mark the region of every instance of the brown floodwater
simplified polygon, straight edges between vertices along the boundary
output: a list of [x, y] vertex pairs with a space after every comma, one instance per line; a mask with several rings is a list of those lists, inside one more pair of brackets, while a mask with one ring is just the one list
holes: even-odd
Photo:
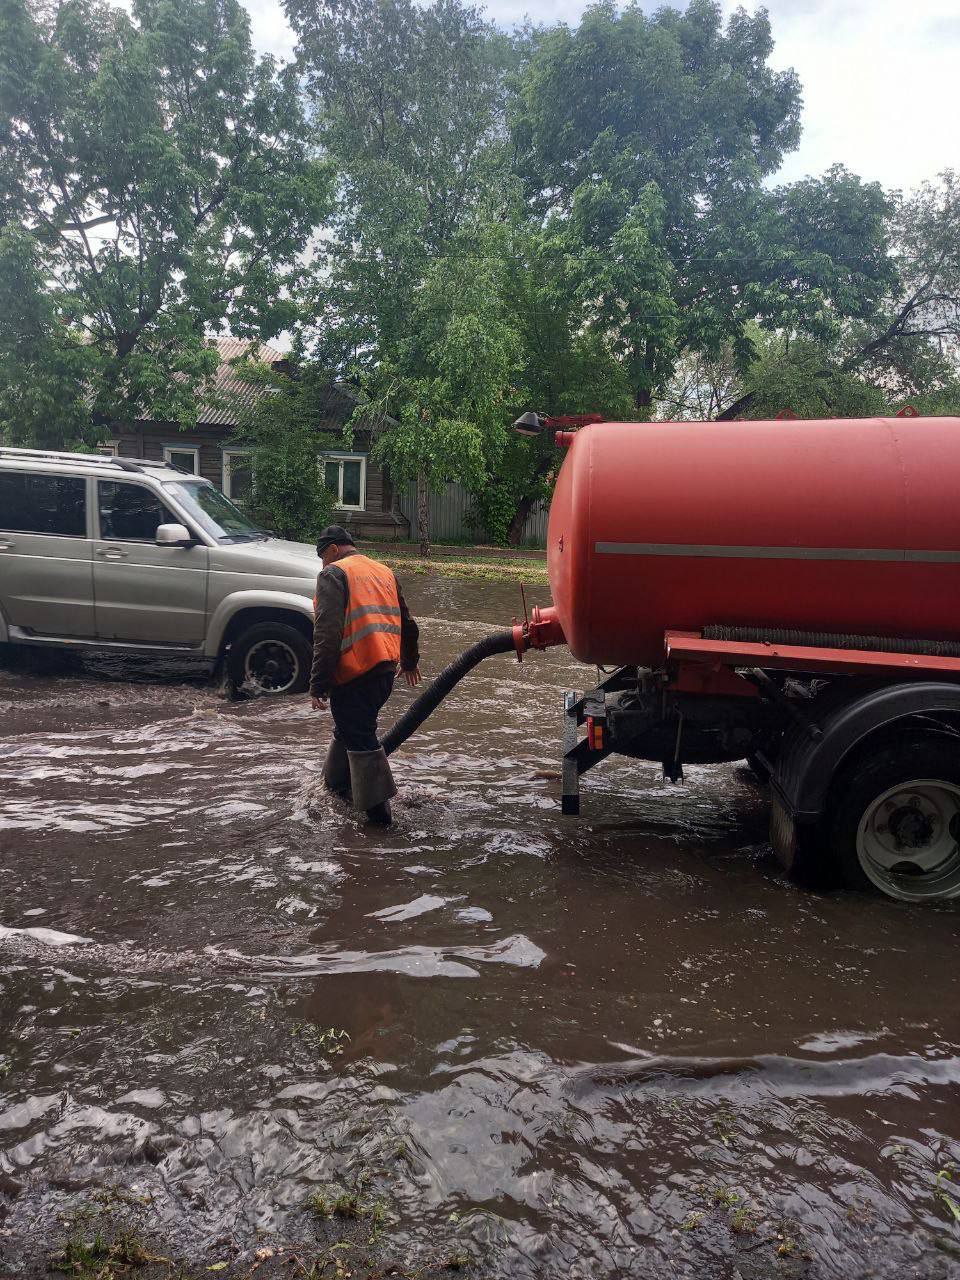
[[[483, 663], [393, 759], [400, 790], [393, 829], [369, 831], [318, 786], [330, 722], [299, 699], [224, 702], [194, 668], [91, 658], [82, 663], [0, 667], [0, 1276], [33, 1274], [72, 1211], [107, 1186], [149, 1204], [149, 1227], [169, 1252], [196, 1265], [251, 1261], [260, 1246], [312, 1239], [311, 1194], [364, 1179], [383, 1204], [389, 1246], [411, 1265], [441, 1242], [473, 1257], [478, 1275], [497, 1277], [954, 1276], [960, 1274], [960, 978], [955, 907], [920, 908], [854, 894], [814, 895], [783, 880], [766, 843], [766, 799], [742, 767], [689, 768], [683, 786], [664, 784], [655, 765], [611, 759], [585, 778], [582, 819], [561, 818], [558, 801], [561, 690], [589, 685], [596, 674], [560, 652]], [[514, 587], [410, 577], [404, 587], [421, 623], [427, 674], [518, 610]], [[384, 719], [388, 724], [412, 696], [398, 688]]]

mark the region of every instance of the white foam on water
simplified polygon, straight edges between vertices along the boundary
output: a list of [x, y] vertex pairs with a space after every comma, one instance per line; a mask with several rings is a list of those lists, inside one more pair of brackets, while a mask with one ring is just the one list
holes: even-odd
[[39, 926], [20, 928], [7, 927], [0, 925], [0, 941], [17, 937], [28, 938], [43, 944], [53, 946], [61, 946], [93, 942], [91, 939]]

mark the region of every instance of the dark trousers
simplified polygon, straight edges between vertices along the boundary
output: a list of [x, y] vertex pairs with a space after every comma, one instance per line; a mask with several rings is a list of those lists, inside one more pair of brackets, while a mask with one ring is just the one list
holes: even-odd
[[375, 751], [381, 746], [376, 732], [379, 713], [394, 689], [395, 671], [392, 665], [386, 669], [378, 668], [344, 685], [334, 686], [330, 693], [329, 703], [334, 725], [334, 736], [349, 751]]

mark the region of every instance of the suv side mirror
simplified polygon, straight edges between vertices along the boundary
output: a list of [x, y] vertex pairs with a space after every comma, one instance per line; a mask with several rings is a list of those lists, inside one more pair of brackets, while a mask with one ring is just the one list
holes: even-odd
[[156, 529], [155, 541], [157, 546], [188, 548], [194, 546], [195, 540], [184, 525], [178, 523], [160, 524]]

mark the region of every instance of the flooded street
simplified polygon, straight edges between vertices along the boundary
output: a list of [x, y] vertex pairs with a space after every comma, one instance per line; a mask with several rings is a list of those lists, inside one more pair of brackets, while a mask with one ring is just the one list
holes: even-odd
[[[225, 703], [198, 672], [96, 659], [39, 672], [11, 662], [0, 678], [0, 1278], [42, 1274], [77, 1212], [108, 1195], [133, 1207], [160, 1256], [238, 1276], [280, 1245], [306, 1259], [333, 1227], [309, 1202], [354, 1188], [378, 1209], [380, 1246], [396, 1274], [474, 1263], [468, 1274], [487, 1277], [960, 1277], [960, 975], [957, 908], [923, 909], [853, 894], [814, 895], [783, 880], [766, 843], [766, 798], [741, 767], [688, 768], [685, 786], [663, 784], [657, 766], [612, 759], [584, 778], [582, 819], [561, 818], [558, 802], [561, 690], [595, 683], [595, 672], [555, 652], [484, 662], [392, 759], [400, 788], [393, 829], [369, 831], [319, 787], [330, 723], [303, 698]], [[426, 676], [519, 610], [515, 587], [406, 576], [403, 589], [422, 626]], [[413, 696], [398, 687], [382, 722], [387, 727]]]

